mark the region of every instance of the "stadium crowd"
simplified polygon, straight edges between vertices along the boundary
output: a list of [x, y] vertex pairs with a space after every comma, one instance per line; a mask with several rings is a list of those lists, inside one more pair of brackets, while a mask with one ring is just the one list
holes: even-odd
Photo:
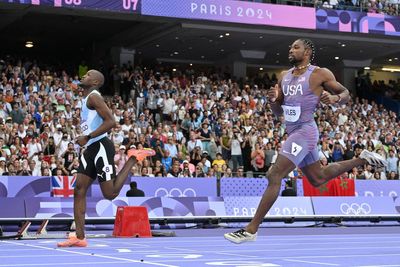
[[240, 0], [245, 1], [265, 3], [282, 4], [310, 7], [315, 7], [328, 9], [332, 9], [353, 11], [374, 13], [391, 15], [394, 16], [399, 16], [399, 1], [395, 0]]
[[[152, 148], [157, 152], [153, 158], [136, 164], [131, 170], [131, 176], [215, 177], [253, 177], [265, 175], [265, 171], [273, 164], [278, 150], [287, 137], [282, 117], [274, 117], [268, 105], [266, 89], [277, 82], [276, 74], [261, 73], [252, 79], [236, 81], [225, 71], [196, 72], [191, 68], [181, 71], [160, 68], [148, 69], [137, 66], [125, 65], [121, 67], [115, 66], [105, 75], [108, 81], [103, 90], [104, 96], [117, 122], [117, 126], [108, 135], [115, 145], [115, 163], [118, 172], [127, 160], [126, 151], [131, 148]], [[83, 62], [74, 74], [55, 70], [28, 60], [20, 60], [9, 57], [0, 61], [0, 175], [17, 176], [31, 175], [35, 176], [70, 175], [76, 173], [82, 149], [73, 141], [81, 134], [79, 122], [82, 105], [82, 93], [78, 85], [79, 79], [90, 68]], [[387, 169], [374, 169], [368, 165], [345, 172], [342, 176], [354, 179], [398, 179], [400, 168], [399, 156], [400, 138], [400, 125], [396, 114], [375, 103], [354, 96], [346, 106], [322, 106], [314, 115], [320, 131], [320, 141], [319, 145], [321, 164], [356, 158], [364, 148], [378, 153], [388, 159]], [[289, 174], [293, 176], [302, 175], [296, 171]]]

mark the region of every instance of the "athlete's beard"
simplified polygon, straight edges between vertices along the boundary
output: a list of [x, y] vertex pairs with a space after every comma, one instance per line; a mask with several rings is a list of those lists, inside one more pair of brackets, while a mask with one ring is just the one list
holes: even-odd
[[294, 66], [297, 66], [301, 61], [298, 60], [293, 56], [289, 58], [289, 63]]

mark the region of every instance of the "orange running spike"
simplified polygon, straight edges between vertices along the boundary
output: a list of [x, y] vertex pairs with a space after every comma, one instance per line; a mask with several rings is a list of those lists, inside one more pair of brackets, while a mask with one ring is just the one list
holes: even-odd
[[57, 243], [57, 246], [60, 247], [87, 247], [88, 245], [88, 243], [86, 239], [80, 240], [82, 239], [79, 239], [75, 236], [71, 236], [65, 241]]
[[150, 157], [155, 155], [156, 154], [154, 150], [150, 149], [143, 149], [139, 150], [135, 149], [129, 149], [127, 153], [128, 157], [130, 157], [134, 156], [137, 160], [141, 162], [142, 161], [147, 157]]

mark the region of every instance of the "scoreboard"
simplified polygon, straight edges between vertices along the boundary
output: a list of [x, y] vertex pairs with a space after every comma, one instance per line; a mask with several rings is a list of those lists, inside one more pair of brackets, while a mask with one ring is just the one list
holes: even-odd
[[96, 10], [100, 10], [121, 12], [136, 13], [140, 13], [141, 7], [141, 0], [0, 0], [0, 2], [8, 3], [23, 4], [28, 4], [40, 6], [48, 6], [70, 8], [87, 9]]

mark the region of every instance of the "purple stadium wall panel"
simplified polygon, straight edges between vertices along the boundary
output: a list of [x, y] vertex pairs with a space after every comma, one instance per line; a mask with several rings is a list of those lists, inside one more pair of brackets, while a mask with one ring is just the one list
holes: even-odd
[[[268, 180], [265, 178], [221, 178], [220, 183], [220, 196], [224, 197], [231, 196], [262, 196], [268, 184]], [[303, 191], [302, 180], [297, 178], [297, 196], [302, 196], [304, 195]], [[281, 184], [281, 188], [280, 195], [285, 188], [285, 180], [283, 180]]]
[[340, 32], [365, 33], [374, 34], [398, 36], [400, 35], [400, 17], [387, 15], [343, 10], [325, 9], [316, 9], [316, 29]]
[[[310, 197], [279, 197], [272, 207], [266, 216], [281, 216], [314, 215], [312, 203]], [[262, 197], [247, 197], [227, 196], [224, 197], [226, 210], [226, 214], [229, 216], [254, 216], [259, 203]], [[289, 226], [282, 222], [272, 222], [270, 223], [263, 223], [263, 226]], [[290, 225], [291, 226], [305, 226], [314, 225], [314, 222], [297, 222]], [[241, 227], [246, 224], [238, 223], [228, 224], [233, 227]]]
[[396, 197], [395, 200], [395, 208], [396, 212], [400, 215], [400, 197]]
[[25, 202], [23, 198], [14, 197], [12, 198], [6, 198], [0, 197], [0, 218], [24, 218], [25, 216]]
[[27, 176], [0, 176], [0, 197], [50, 197], [51, 187], [50, 182], [51, 184], [50, 177], [43, 177], [37, 176], [39, 177]]
[[[332, 215], [336, 216], [345, 215], [366, 215], [370, 216], [383, 215], [400, 215], [396, 209], [394, 199], [391, 197], [312, 197], [312, 201], [314, 208], [315, 215]], [[351, 225], [367, 225], [371, 223], [367, 222], [342, 222], [342, 224]], [[392, 222], [381, 222], [378, 224], [385, 224], [390, 225], [394, 224], [398, 225], [398, 223]]]
[[[103, 217], [114, 217], [118, 206], [145, 206], [148, 210], [150, 218], [154, 218], [168, 216], [225, 216], [225, 207], [223, 198], [217, 197], [195, 197], [173, 198], [147, 197], [137, 197], [133, 198], [117, 198], [111, 201], [100, 198], [87, 198], [87, 211], [86, 216], [94, 218]], [[25, 200], [26, 204], [26, 217], [39, 218], [73, 217], [73, 198], [56, 198], [52, 197], [46, 198], [37, 198], [29, 198]]]
[[362, 196], [377, 197], [386, 196], [395, 197], [400, 196], [400, 181], [398, 180], [357, 180], [355, 184], [356, 196]]
[[[150, 177], [131, 177], [131, 181], [136, 181], [138, 189], [143, 190], [146, 197], [201, 197], [206, 196], [213, 197], [217, 197], [217, 182], [216, 178], [184, 178]], [[91, 197], [102, 197], [102, 193], [98, 184], [94, 184], [91, 189]], [[120, 197], [125, 197], [126, 192], [129, 190], [129, 185], [125, 184], [121, 190]]]
[[292, 6], [286, 6], [270, 4], [257, 3], [246, 1], [216, 0], [194, 0], [190, 1], [168, 0], [161, 1], [157, 0], [142, 0], [142, 15], [146, 15], [166, 17], [206, 20], [229, 22], [247, 24], [268, 25], [275, 26], [299, 28], [311, 29], [315, 29], [315, 9], [311, 8]]
[[397, 215], [392, 197], [373, 197], [375, 198], [367, 197], [312, 197], [312, 201], [314, 206], [314, 210], [316, 215], [330, 215], [334, 214], [343, 215]]

